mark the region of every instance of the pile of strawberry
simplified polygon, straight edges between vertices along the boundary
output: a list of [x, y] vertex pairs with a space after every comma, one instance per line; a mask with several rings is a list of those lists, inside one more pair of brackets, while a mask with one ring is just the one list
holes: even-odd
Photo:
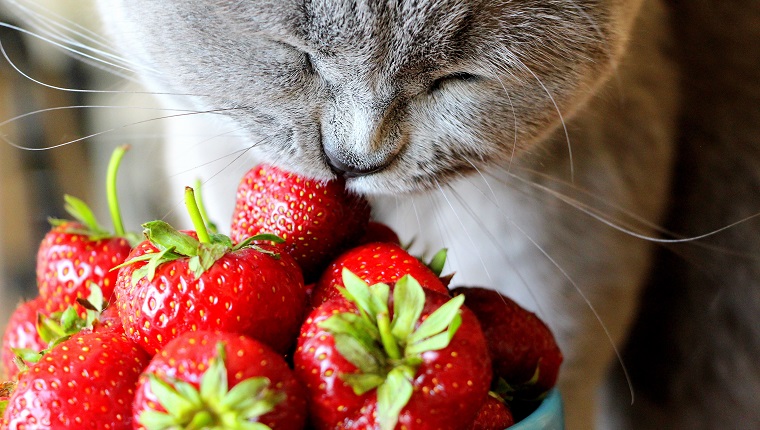
[[503, 429], [515, 422], [510, 406], [521, 412], [536, 405], [555, 382], [562, 357], [548, 328], [534, 315], [494, 291], [478, 288], [448, 288], [449, 277], [440, 277], [446, 253], [438, 253], [428, 265], [408, 253], [390, 228], [370, 221], [370, 207], [364, 199], [346, 192], [341, 182], [315, 182], [264, 164], [253, 169], [241, 181], [230, 237], [218, 233], [209, 225], [194, 189], [186, 189], [186, 202], [194, 230], [181, 231], [160, 220], [143, 224], [145, 239], [139, 243], [123, 231], [115, 196], [115, 173], [126, 147], [115, 152], [109, 172], [109, 197], [116, 234], [106, 233], [81, 201], [67, 196], [67, 207], [77, 221], [56, 221], [39, 248], [37, 267], [39, 297], [18, 306], [3, 337], [2, 360], [8, 381], [2, 385], [3, 429], [65, 428], [142, 429]]

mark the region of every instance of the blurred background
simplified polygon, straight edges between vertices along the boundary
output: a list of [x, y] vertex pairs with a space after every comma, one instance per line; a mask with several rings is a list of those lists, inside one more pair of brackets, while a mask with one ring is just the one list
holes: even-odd
[[[151, 178], [153, 167], [161, 163], [162, 153], [159, 149], [161, 121], [131, 125], [143, 120], [145, 110], [156, 103], [148, 96], [133, 93], [139, 87], [114, 73], [81, 61], [80, 57], [56, 46], [60, 42], [74, 47], [79, 42], [94, 45], [98, 40], [98, 25], [95, 12], [89, 0], [16, 1], [0, 1], [0, 40], [5, 56], [0, 58], [0, 238], [0, 331], [18, 302], [36, 296], [34, 268], [38, 244], [49, 229], [48, 217], [69, 218], [63, 209], [63, 194], [71, 194], [91, 204], [102, 225], [111, 227], [105, 202], [105, 169], [112, 150], [118, 145], [131, 144], [132, 148], [124, 159], [118, 181], [124, 219], [128, 229], [138, 231], [140, 222], [168, 216], [171, 207], [161, 193], [164, 183], [161, 177]], [[140, 106], [142, 109], [96, 108], [83, 106]], [[103, 93], [65, 89], [117, 91]], [[152, 109], [148, 115], [157, 116]]]

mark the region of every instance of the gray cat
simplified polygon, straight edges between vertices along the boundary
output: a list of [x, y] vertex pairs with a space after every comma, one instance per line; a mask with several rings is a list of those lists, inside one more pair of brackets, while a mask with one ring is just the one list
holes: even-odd
[[449, 247], [455, 284], [490, 286], [510, 295], [545, 318], [557, 336], [566, 357], [560, 380], [569, 429], [606, 428], [760, 428], [760, 224], [755, 219], [731, 225], [760, 212], [760, 3], [755, 0], [427, 0], [273, 0], [225, 1], [178, 0], [101, 0], [104, 27], [155, 92], [191, 95], [171, 104], [210, 113], [193, 117], [199, 123], [213, 115], [254, 148], [257, 157], [317, 178], [345, 177], [351, 190], [372, 196], [377, 217], [393, 225], [404, 238], [416, 237], [421, 251]]

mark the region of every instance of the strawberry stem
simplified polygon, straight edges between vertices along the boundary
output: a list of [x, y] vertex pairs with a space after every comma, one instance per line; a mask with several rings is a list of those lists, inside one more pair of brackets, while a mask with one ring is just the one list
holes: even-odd
[[196, 200], [194, 191], [192, 187], [185, 187], [185, 205], [187, 209], [194, 227], [198, 236], [199, 241], [203, 244], [211, 244], [211, 239], [208, 230], [205, 224], [203, 216], [201, 214]]
[[206, 211], [203, 199], [202, 188], [202, 183], [200, 179], [196, 179], [195, 184], [194, 190], [196, 202], [197, 206], [204, 221], [204, 223], [213, 234], [219, 232], [215, 223], [211, 222]]
[[125, 236], [125, 231], [121, 215], [117, 194], [116, 182], [118, 169], [125, 154], [131, 147], [128, 145], [123, 145], [116, 148], [112, 155], [108, 165], [106, 180], [106, 191], [108, 204], [112, 220], [114, 227], [115, 235], [121, 237]]

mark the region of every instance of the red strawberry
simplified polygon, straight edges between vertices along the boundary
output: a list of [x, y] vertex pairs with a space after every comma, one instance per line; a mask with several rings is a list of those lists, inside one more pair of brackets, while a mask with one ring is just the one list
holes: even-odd
[[[107, 192], [116, 234], [111, 234], [98, 224], [92, 212], [84, 202], [71, 196], [65, 196], [66, 210], [77, 221], [51, 220], [53, 227], [43, 239], [37, 252], [36, 273], [39, 294], [46, 303], [45, 310], [49, 313], [61, 311], [76, 303], [76, 299], [88, 297], [89, 283], [94, 283], [101, 288], [105, 297], [111, 298], [117, 273], [109, 271], [114, 267], [123, 262], [132, 247], [126, 237], [119, 213], [115, 187], [115, 177], [118, 166], [128, 147], [124, 146], [117, 149], [113, 154], [110, 165]], [[85, 310], [78, 308], [82, 316]]]
[[[312, 294], [312, 306], [316, 306], [335, 296], [339, 295], [338, 288], [343, 286], [342, 275], [343, 268], [347, 269], [369, 283], [393, 283], [407, 274], [413, 277], [425, 288], [448, 294], [448, 289], [439, 277], [443, 265], [442, 261], [435, 261], [436, 271], [424, 264], [397, 244], [376, 242], [358, 246], [344, 253], [331, 263], [321, 276]], [[434, 260], [445, 259], [445, 250], [435, 256]]]
[[[187, 331], [210, 330], [227, 331], [250, 336], [267, 344], [280, 352], [286, 351], [295, 341], [305, 308], [306, 297], [301, 272], [292, 258], [285, 254], [277, 255], [246, 242], [234, 246], [228, 237], [220, 235], [209, 236], [201, 220], [193, 215], [198, 236], [177, 231], [163, 221], [155, 221], [145, 224], [147, 240], [138, 245], [120, 269], [116, 287], [117, 304], [124, 328], [128, 336], [152, 354], [158, 351], [170, 340]], [[187, 207], [195, 206], [192, 189], [188, 189]], [[252, 238], [270, 241], [278, 238], [270, 234]]]
[[[40, 297], [23, 304], [17, 308], [10, 320], [3, 341], [3, 362], [9, 372], [8, 377], [15, 376], [19, 368], [25, 370], [28, 364], [38, 362], [43, 355], [51, 348], [80, 332], [91, 331], [100, 331], [114, 329], [122, 330], [120, 320], [115, 321], [108, 311], [103, 310], [106, 303], [103, 299], [101, 290], [95, 284], [91, 284], [90, 294], [86, 300], [78, 298], [79, 307], [69, 306], [64, 312], [55, 312], [49, 315], [42, 310], [44, 303]], [[85, 313], [84, 317], [78, 314], [77, 308], [85, 308]]]
[[37, 363], [21, 376], [17, 386], [9, 400], [2, 423], [10, 430], [40, 428], [50, 429], [89, 428], [131, 429], [131, 406], [138, 377], [149, 360], [148, 355], [116, 330], [103, 332], [79, 334], [56, 346]]
[[494, 368], [494, 376], [503, 380], [497, 391], [504, 396], [524, 400], [533, 400], [541, 398], [547, 391], [555, 385], [563, 358], [562, 354], [549, 328], [533, 313], [526, 310], [510, 299], [492, 290], [481, 288], [472, 288], [458, 287], [451, 292], [456, 295], [464, 295], [468, 306], [478, 318], [486, 336]]
[[368, 243], [377, 242], [383, 242], [392, 243], [400, 246], [401, 244], [399, 237], [395, 231], [385, 224], [371, 220], [367, 225], [366, 231], [357, 243], [357, 246]]
[[503, 430], [509, 427], [515, 423], [512, 413], [507, 405], [499, 398], [489, 395], [479, 411], [474, 421], [467, 430]]
[[19, 305], [10, 317], [2, 341], [2, 363], [5, 370], [5, 376], [8, 378], [14, 378], [18, 372], [18, 367], [15, 363], [16, 355], [11, 349], [27, 349], [36, 351], [40, 351], [47, 348], [47, 342], [43, 341], [38, 333], [36, 324], [39, 312], [44, 312], [44, 300], [39, 297]]
[[[206, 428], [260, 428], [251, 426], [253, 422], [264, 424], [273, 430], [298, 430], [303, 428], [306, 417], [306, 401], [304, 391], [283, 358], [265, 345], [244, 336], [215, 332], [201, 332], [186, 333], [170, 342], [155, 356], [140, 378], [133, 408], [135, 429], [158, 428], [153, 424], [162, 423], [164, 428], [201, 428], [198, 423], [203, 422]], [[192, 422], [195, 426], [188, 427]]]
[[370, 210], [368, 202], [362, 197], [348, 193], [342, 180], [323, 182], [307, 179], [272, 166], [260, 165], [246, 173], [238, 188], [236, 204], [232, 220], [231, 237], [235, 242], [260, 233], [273, 233], [285, 239], [285, 252], [291, 254], [302, 268], [307, 283], [315, 280], [330, 260], [353, 243], [364, 233], [369, 217]]
[[308, 389], [312, 422], [317, 429], [444, 429], [465, 429], [472, 421], [486, 397], [491, 379], [491, 366], [484, 337], [475, 316], [462, 305], [463, 297], [451, 299], [446, 295], [422, 288], [412, 277], [402, 277], [392, 288], [383, 283], [371, 286], [344, 269], [345, 297], [336, 297], [325, 302], [311, 313], [303, 326], [294, 358], [296, 374]]

